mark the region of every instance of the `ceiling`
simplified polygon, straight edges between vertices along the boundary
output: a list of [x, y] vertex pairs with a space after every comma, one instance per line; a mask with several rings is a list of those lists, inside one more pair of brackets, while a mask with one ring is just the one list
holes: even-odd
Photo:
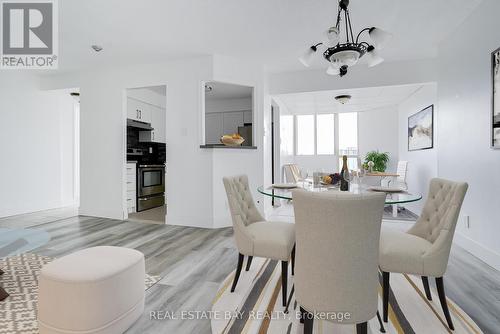
[[[422, 87], [422, 85], [405, 85], [403, 86], [394, 86], [376, 87], [341, 90], [321, 91], [292, 94], [285, 94], [274, 97], [277, 100], [285, 105], [289, 114], [314, 113], [362, 112], [379, 109], [385, 107], [394, 106], [404, 101]], [[344, 105], [341, 104], [334, 99], [339, 95], [351, 95], [350, 101]]]
[[[59, 1], [60, 71], [102, 66], [153, 63], [187, 56], [217, 54], [236, 57], [263, 64], [271, 72], [303, 69], [296, 59], [313, 42], [320, 40], [322, 32], [335, 22], [337, 0], [255, 0], [251, 1], [235, 0], [150, 0], [146, 1], [100, 0]], [[389, 61], [429, 58], [435, 57], [438, 43], [467, 17], [482, 0], [424, 0], [412, 1], [390, 0], [351, 0], [350, 10], [353, 28], [356, 32], [367, 26], [377, 26], [394, 33], [392, 44], [382, 51], [382, 55]], [[89, 47], [93, 44], [102, 45], [105, 49], [97, 54]]]
[[252, 96], [253, 89], [252, 87], [230, 84], [222, 83], [218, 82], [209, 82], [205, 85], [212, 87], [211, 91], [205, 93], [206, 100], [234, 99], [251, 98]]

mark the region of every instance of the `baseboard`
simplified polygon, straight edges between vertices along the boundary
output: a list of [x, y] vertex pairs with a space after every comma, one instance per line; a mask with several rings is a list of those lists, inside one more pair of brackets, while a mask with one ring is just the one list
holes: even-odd
[[454, 243], [463, 248], [490, 266], [499, 271], [500, 271], [500, 254], [497, 253], [490, 249], [485, 247], [477, 242], [469, 238], [458, 232], [455, 233]]
[[67, 202], [69, 203], [52, 203], [42, 207], [32, 208], [31, 209], [13, 210], [0, 211], [0, 218], [4, 218], [21, 215], [30, 214], [46, 211], [53, 210], [62, 209], [75, 206], [77, 204], [72, 202]]

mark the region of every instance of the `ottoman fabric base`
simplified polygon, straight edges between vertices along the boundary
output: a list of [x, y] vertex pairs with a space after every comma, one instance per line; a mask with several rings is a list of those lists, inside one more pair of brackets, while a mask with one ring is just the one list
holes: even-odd
[[84, 333], [114, 334], [123, 332], [134, 323], [144, 310], [144, 283], [145, 271], [143, 254], [135, 250], [126, 248], [106, 246], [101, 246], [82, 250], [56, 260], [43, 267], [39, 281], [39, 303], [38, 316], [41, 334]]

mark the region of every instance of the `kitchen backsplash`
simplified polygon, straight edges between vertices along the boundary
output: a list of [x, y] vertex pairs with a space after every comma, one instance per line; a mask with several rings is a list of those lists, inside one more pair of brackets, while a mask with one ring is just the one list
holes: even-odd
[[143, 151], [143, 156], [133, 156], [127, 157], [127, 160], [135, 160], [140, 162], [159, 163], [164, 163], [166, 160], [166, 144], [162, 143], [149, 143], [139, 142], [139, 130], [131, 127], [127, 127], [127, 149], [139, 149]]

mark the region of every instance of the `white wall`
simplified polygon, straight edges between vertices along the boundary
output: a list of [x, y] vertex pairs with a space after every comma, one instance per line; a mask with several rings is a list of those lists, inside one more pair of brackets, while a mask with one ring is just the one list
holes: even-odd
[[[253, 177], [255, 185], [263, 183], [262, 148], [248, 152], [249, 158], [241, 162], [235, 150], [219, 153], [213, 149], [201, 149], [204, 118], [202, 113], [203, 99], [203, 82], [214, 80], [244, 85], [255, 86], [256, 121], [262, 120], [262, 73], [231, 59], [207, 56], [163, 63], [67, 74], [43, 78], [44, 87], [64, 87], [77, 84], [81, 89], [81, 214], [119, 219], [124, 217], [125, 139], [125, 93], [127, 88], [161, 85], [167, 85], [166, 108], [167, 169], [166, 194], [168, 208], [167, 223], [171, 224], [212, 228], [228, 225], [229, 211], [220, 199], [225, 199], [221, 176], [234, 174], [236, 170], [240, 172], [246, 168], [255, 172]], [[262, 129], [256, 126], [256, 145], [261, 146]]]
[[205, 113], [223, 112], [240, 111], [245, 111], [252, 110], [252, 98], [241, 98], [237, 99], [206, 99], [205, 104]]
[[9, 73], [4, 71], [0, 77], [0, 160], [0, 217], [61, 207], [75, 204], [74, 163], [74, 108], [75, 100], [70, 96], [68, 91], [42, 91], [39, 87], [39, 80], [34, 76], [22, 73]]
[[[405, 207], [419, 215], [427, 197], [430, 180], [438, 175], [437, 161], [438, 151], [437, 147], [438, 135], [437, 116], [439, 112], [439, 108], [436, 104], [437, 94], [437, 88], [435, 84], [430, 84], [422, 87], [398, 106], [399, 118], [398, 124], [399, 134], [399, 160], [408, 161], [407, 183], [410, 192], [415, 193], [419, 193], [423, 195], [423, 200], [412, 203], [405, 204]], [[408, 117], [418, 112], [434, 103], [434, 148], [430, 149], [415, 151], [408, 151]]]
[[371, 151], [388, 152], [390, 159], [386, 171], [395, 171], [399, 157], [398, 146], [398, 112], [396, 106], [392, 106], [358, 113], [358, 143], [359, 153], [362, 163], [367, 152]]
[[163, 95], [157, 92], [147, 88], [134, 88], [127, 90], [127, 97], [131, 97], [136, 99], [162, 108], [166, 108], [166, 99], [165, 95]]
[[213, 81], [254, 87], [252, 104], [254, 108], [253, 117], [253, 145], [258, 148], [254, 150], [212, 149], [213, 177], [212, 181], [214, 210], [213, 211], [214, 227], [230, 226], [231, 222], [226, 195], [222, 181], [223, 176], [239, 175], [245, 173], [249, 176], [250, 188], [257, 206], [263, 213], [265, 209], [263, 196], [256, 191], [258, 186], [269, 182], [270, 178], [271, 166], [264, 161], [270, 158], [270, 148], [268, 144], [269, 129], [266, 125], [270, 116], [270, 100], [264, 105], [265, 86], [263, 70], [258, 66], [245, 61], [239, 61], [233, 58], [215, 55], [213, 61]]
[[[498, 34], [500, 23], [498, 16], [500, 12], [500, 2], [496, 0], [484, 0], [453, 34], [447, 37], [439, 47], [438, 86], [438, 129], [439, 137], [438, 172], [441, 177], [469, 182], [469, 188], [462, 210], [462, 215], [470, 215], [470, 229], [466, 228], [464, 223], [460, 222], [457, 228], [459, 234], [455, 240], [479, 257], [496, 268], [500, 270], [500, 172], [500, 151], [490, 149], [491, 105], [491, 64], [490, 55], [492, 51], [500, 47], [500, 41]], [[463, 41], [472, 42], [471, 46]]]
[[86, 215], [122, 219], [125, 213], [125, 159], [126, 135], [125, 131], [126, 117], [126, 89], [158, 85], [167, 85], [166, 139], [167, 143], [166, 157], [167, 161], [166, 194], [168, 205], [168, 223], [183, 225], [211, 227], [213, 202], [209, 200], [211, 196], [212, 173], [210, 152], [199, 148], [201, 140], [201, 112], [202, 82], [212, 77], [211, 57], [202, 57], [160, 64], [143, 65], [63, 74], [44, 78], [42, 82], [45, 87], [64, 87], [78, 85], [81, 89], [80, 121], [81, 135], [81, 186], [80, 213]]

